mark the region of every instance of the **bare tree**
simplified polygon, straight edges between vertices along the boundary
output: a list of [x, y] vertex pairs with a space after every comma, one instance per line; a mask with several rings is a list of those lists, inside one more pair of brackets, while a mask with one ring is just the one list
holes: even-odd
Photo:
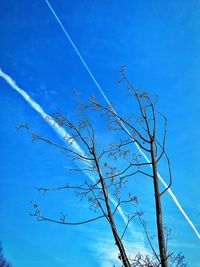
[[[69, 145], [62, 145], [54, 141], [39, 135], [33, 131], [26, 125], [19, 126], [31, 131], [33, 141], [40, 140], [59, 149], [67, 156], [77, 163], [78, 168], [71, 169], [71, 171], [81, 172], [84, 176], [82, 183], [73, 185], [69, 183], [63, 186], [52, 188], [42, 187], [38, 187], [39, 192], [45, 193], [49, 191], [62, 190], [74, 190], [77, 196], [88, 201], [90, 209], [96, 212], [98, 216], [75, 222], [69, 220], [65, 214], [61, 212], [61, 217], [57, 219], [45, 216], [41, 210], [39, 204], [34, 204], [35, 211], [32, 215], [39, 220], [48, 221], [66, 225], [78, 225], [93, 222], [98, 220], [105, 219], [109, 225], [114, 239], [119, 251], [119, 257], [124, 267], [139, 266], [158, 266], [167, 267], [169, 259], [173, 259], [172, 253], [167, 253], [167, 246], [168, 236], [164, 237], [164, 231], [161, 202], [161, 196], [171, 187], [172, 179], [170, 161], [165, 149], [167, 120], [165, 116], [156, 109], [157, 97], [151, 98], [148, 93], [133, 87], [125, 75], [124, 68], [121, 69], [121, 79], [118, 83], [125, 82], [129, 97], [133, 97], [138, 107], [138, 112], [124, 117], [117, 114], [112, 105], [104, 105], [91, 98], [87, 104], [81, 106], [80, 112], [81, 117], [76, 124], [58, 113], [54, 114], [53, 118], [45, 118], [48, 120], [52, 120], [52, 124], [61, 126], [66, 129], [68, 133], [65, 138]], [[137, 174], [150, 177], [153, 183], [155, 202], [157, 234], [159, 252], [158, 254], [149, 235], [147, 229], [146, 224], [142, 218], [142, 212], [132, 207], [136, 207], [138, 201], [137, 197], [128, 192], [126, 197], [122, 196], [123, 188], [127, 192], [129, 178]], [[152, 252], [153, 258], [148, 255], [137, 254], [134, 259], [130, 258], [125, 249], [123, 239], [130, 223], [135, 217], [139, 218], [141, 224]], [[104, 146], [96, 137], [96, 130], [89, 119], [91, 113], [91, 109], [98, 112], [106, 122], [109, 130], [117, 132], [117, 141]], [[164, 157], [166, 161], [169, 174], [169, 184], [162, 192], [160, 189], [158, 175], [158, 165]], [[123, 216], [126, 217], [126, 224], [121, 232], [120, 232], [116, 219], [117, 210], [125, 205], [131, 205], [130, 212], [124, 212]], [[150, 159], [146, 161], [139, 155], [130, 150], [131, 144], [135, 144], [141, 152], [145, 154]], [[156, 129], [158, 124], [162, 131]]]

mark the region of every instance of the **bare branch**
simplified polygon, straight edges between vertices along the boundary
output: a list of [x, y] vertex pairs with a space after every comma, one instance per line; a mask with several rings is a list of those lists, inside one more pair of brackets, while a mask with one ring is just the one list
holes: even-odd
[[[66, 189], [73, 189], [85, 191], [89, 191], [89, 189], [81, 186], [73, 186], [65, 185], [67, 186], [57, 187], [49, 188], [43, 187], [39, 187], [35, 188], [40, 192], [44, 192], [45, 193], [49, 191], [65, 190]], [[92, 189], [94, 190], [98, 189], [99, 191], [99, 188], [97, 187], [93, 187], [92, 185]]]
[[95, 160], [92, 158], [90, 158], [84, 155], [78, 153], [73, 150], [69, 149], [54, 142], [39, 135], [34, 132], [27, 126], [25, 127], [26, 126], [22, 126], [19, 128], [24, 128], [31, 132], [33, 138], [33, 142], [35, 140], [39, 140], [43, 141], [60, 149], [68, 152], [73, 154], [79, 158], [83, 159], [84, 160], [88, 161]]
[[160, 264], [160, 259], [155, 250], [153, 246], [152, 242], [150, 238], [147, 230], [146, 223], [145, 224], [144, 220], [141, 219], [141, 216], [138, 216], [140, 222], [143, 228], [145, 235], [152, 250], [154, 255]]
[[29, 214], [32, 216], [36, 217], [38, 221], [48, 221], [60, 224], [67, 225], [80, 225], [96, 221], [96, 220], [104, 218], [105, 216], [103, 215], [96, 217], [83, 221], [73, 222], [69, 222], [65, 221], [65, 218], [64, 218], [60, 220], [59, 220], [48, 218], [40, 214]]
[[125, 227], [121, 236], [121, 240], [122, 240], [127, 230], [130, 223], [133, 219], [134, 218], [139, 215], [138, 214], [137, 212], [134, 214], [129, 218], [128, 219], [127, 223], [126, 223]]
[[125, 203], [128, 203], [133, 202], [137, 203], [137, 201], [138, 201], [136, 196], [131, 196], [130, 194], [130, 198], [127, 200], [125, 200], [119, 201], [115, 207], [114, 211], [112, 212], [113, 216], [116, 212], [119, 206]]

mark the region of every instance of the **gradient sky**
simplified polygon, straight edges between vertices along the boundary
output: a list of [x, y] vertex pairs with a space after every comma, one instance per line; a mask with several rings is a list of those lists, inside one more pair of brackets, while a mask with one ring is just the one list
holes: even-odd
[[[200, 211], [199, 190], [200, 131], [199, 122], [200, 77], [199, 72], [200, 48], [200, 1], [129, 1], [70, 1], [52, 0], [51, 3], [107, 96], [118, 112], [124, 113], [131, 110], [131, 104], [126, 102], [124, 87], [115, 85], [119, 77], [118, 71], [123, 64], [127, 65], [127, 74], [134, 86], [141, 85], [153, 95], [159, 95], [159, 109], [168, 117], [168, 128], [167, 147], [172, 166], [173, 180], [172, 190], [196, 227], [200, 230], [199, 215]], [[42, 196], [33, 188], [37, 186], [55, 186], [80, 178], [77, 174], [72, 176], [65, 168], [74, 164], [55, 149], [39, 142], [32, 144], [30, 135], [24, 131], [16, 131], [16, 125], [26, 122], [39, 133], [49, 138], [58, 138], [56, 134], [19, 94], [12, 89], [4, 80], [0, 78], [0, 116], [1, 120], [0, 139], [1, 160], [0, 165], [0, 206], [1, 210], [0, 227], [0, 239], [3, 244], [5, 255], [15, 267], [36, 267], [96, 266], [107, 267], [111, 266], [117, 253], [106, 223], [102, 222], [76, 227], [63, 226], [45, 222], [38, 222], [29, 215], [32, 211], [31, 201], [39, 201], [44, 212], [59, 216], [59, 212], [64, 210], [73, 218], [90, 215], [85, 202], [79, 202], [72, 194], [59, 192]], [[105, 102], [75, 53], [46, 4], [44, 0], [30, 1], [0, 0], [0, 68], [14, 79], [20, 88], [24, 89], [49, 115], [58, 110], [71, 118], [75, 119], [74, 109], [76, 102], [73, 92], [78, 91], [82, 101], [95, 94], [101, 102]], [[189, 266], [195, 267], [199, 266], [199, 240], [168, 194], [163, 199], [164, 221], [172, 230], [172, 237], [169, 248], [175, 252], [182, 251]], [[152, 183], [146, 179], [136, 179], [130, 191], [139, 196], [140, 205], [145, 212], [149, 227], [153, 231], [154, 210], [152, 196]], [[139, 222], [134, 222], [128, 232], [127, 245], [131, 251], [144, 251], [147, 247]], [[98, 123], [98, 135], [102, 141], [107, 137], [102, 126], [94, 117], [94, 122]], [[166, 171], [163, 165], [161, 172], [165, 178]]]

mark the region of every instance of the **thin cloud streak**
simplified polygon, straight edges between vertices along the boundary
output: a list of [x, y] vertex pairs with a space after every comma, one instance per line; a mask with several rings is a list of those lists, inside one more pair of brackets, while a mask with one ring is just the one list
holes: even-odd
[[[38, 112], [45, 121], [45, 122], [49, 124], [52, 129], [57, 133], [59, 137], [63, 138], [74, 150], [80, 154], [80, 155], [85, 156], [85, 154], [78, 143], [68, 134], [64, 128], [58, 125], [53, 118], [44, 111], [42, 107], [31, 98], [24, 90], [17, 86], [14, 80], [0, 69], [0, 77], [1, 77], [16, 91], [25, 99], [34, 110]], [[121, 207], [118, 207], [118, 211], [122, 218], [125, 224], [127, 223], [127, 220]], [[87, 172], [84, 173], [89, 177], [90, 180], [95, 181], [94, 177]], [[115, 207], [118, 206], [116, 202], [113, 198], [109, 197], [110, 200]]]
[[[117, 115], [117, 113], [111, 104], [100, 85], [96, 79], [85, 61], [79, 51], [66, 29], [63, 25], [58, 16], [51, 5], [48, 0], [44, 0], [53, 14], [55, 18], [60, 26], [65, 35], [72, 46], [74, 50], [78, 56], [80, 60], [90, 76], [96, 86], [102, 95], [103, 97], [111, 108], [113, 112]], [[181, 205], [178, 200], [170, 188], [167, 191], [172, 198], [174, 202], [186, 220], [192, 228], [199, 239], [200, 239], [200, 234], [197, 229], [188, 216], [183, 209]], [[137, 143], [135, 142], [136, 147], [146, 160], [146, 161], [150, 163], [150, 161], [143, 151], [141, 149]], [[162, 184], [167, 188], [168, 186], [159, 173], [158, 172], [158, 176]], [[129, 131], [128, 130], [122, 122], [121, 123], [122, 125], [128, 134], [130, 135]]]

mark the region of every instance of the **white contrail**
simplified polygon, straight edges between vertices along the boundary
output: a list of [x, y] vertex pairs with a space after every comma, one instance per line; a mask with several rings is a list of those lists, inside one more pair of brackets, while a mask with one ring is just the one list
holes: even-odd
[[101, 93], [108, 104], [110, 105], [110, 103], [103, 91], [101, 87], [94, 76], [87, 64], [83, 58], [75, 44], [69, 35], [67, 31], [58, 17], [53, 8], [49, 2], [48, 0], [45, 0], [46, 3], [56, 19], [65, 35], [75, 51], [85, 68], [89, 74], [93, 81], [97, 87], [98, 89]]
[[[14, 80], [0, 69], [0, 77], [1, 77], [16, 91], [30, 104], [32, 108], [38, 112], [41, 116], [52, 128], [59, 136], [59, 137], [64, 138], [65, 141], [77, 152], [82, 156], [86, 156], [84, 152], [78, 143], [68, 134], [64, 128], [58, 125], [52, 117], [45, 112], [41, 106], [37, 103], [22, 89], [17, 86]], [[118, 207], [118, 211], [122, 218], [126, 225], [127, 221], [127, 220], [121, 207]], [[116, 201], [111, 197], [109, 197], [110, 200], [116, 208], [117, 204]], [[87, 172], [84, 173], [94, 182], [96, 180]]]
[[65, 129], [59, 126], [58, 123], [55, 122], [53, 118], [46, 113], [41, 106], [34, 101], [25, 91], [17, 86], [15, 82], [10, 76], [5, 73], [0, 69], [0, 77], [1, 77], [16, 91], [31, 105], [33, 109], [37, 111], [48, 124], [55, 130], [58, 135], [66, 140], [74, 149], [75, 150], [82, 155], [84, 155], [84, 153], [83, 151], [77, 143], [78, 142], [73, 141], [72, 143], [72, 138], [65, 130]]
[[[103, 91], [101, 87], [94, 76], [87, 64], [83, 58], [75, 44], [71, 38], [69, 34], [58, 17], [48, 0], [44, 0], [53, 14], [55, 18], [60, 26], [65, 35], [72, 46], [88, 73], [98, 89], [108, 104], [112, 109], [115, 114], [117, 114], [114, 108], [112, 107], [110, 102]], [[195, 226], [189, 218], [188, 216], [183, 209], [178, 200], [174, 194], [171, 189], [169, 189], [167, 190], [170, 195], [178, 208], [187, 221], [190, 225], [194, 231], [198, 238], [200, 238], [200, 235], [198, 231]], [[146, 160], [147, 162], [151, 162], [150, 161], [143, 151], [141, 149], [137, 143], [135, 141], [135, 144], [137, 148]], [[167, 188], [167, 184], [166, 183], [160, 175], [158, 172], [158, 176], [163, 185]], [[130, 132], [128, 130], [123, 123], [122, 124], [125, 130], [126, 130], [128, 134]]]

